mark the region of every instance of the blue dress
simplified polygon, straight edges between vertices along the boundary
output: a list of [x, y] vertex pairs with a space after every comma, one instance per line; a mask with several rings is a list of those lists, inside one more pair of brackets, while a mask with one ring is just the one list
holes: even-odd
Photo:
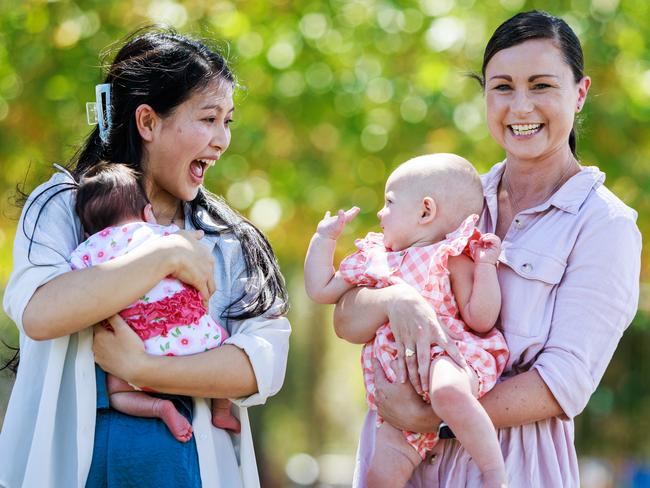
[[[196, 444], [194, 437], [186, 443], [179, 442], [173, 437], [164, 423], [159, 418], [146, 418], [127, 415], [110, 408], [108, 394], [106, 388], [106, 373], [96, 365], [97, 398], [97, 414], [92, 462], [85, 488], [117, 488], [138, 487], [173, 488], [177, 487], [200, 488], [201, 482]], [[172, 395], [155, 395], [172, 400], [179, 412], [192, 422], [192, 398]]]

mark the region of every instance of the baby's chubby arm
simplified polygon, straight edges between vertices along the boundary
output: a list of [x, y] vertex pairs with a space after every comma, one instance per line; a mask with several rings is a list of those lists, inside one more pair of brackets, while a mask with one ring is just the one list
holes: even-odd
[[335, 304], [345, 292], [349, 290], [354, 286], [345, 281], [335, 269], [333, 263], [336, 241], [341, 234], [346, 224], [356, 217], [361, 209], [357, 207], [353, 207], [346, 211], [340, 210], [336, 216], [331, 216], [329, 210], [318, 224], [316, 232], [310, 242], [305, 261], [304, 272], [305, 289], [309, 297], [317, 303], [328, 304]]
[[501, 294], [496, 269], [501, 243], [500, 239], [496, 235], [487, 233], [482, 235], [480, 239], [471, 247], [474, 260], [464, 255], [449, 258], [449, 267], [452, 289], [462, 317], [466, 324], [474, 331], [480, 333], [488, 332], [494, 325], [499, 315], [501, 304]]

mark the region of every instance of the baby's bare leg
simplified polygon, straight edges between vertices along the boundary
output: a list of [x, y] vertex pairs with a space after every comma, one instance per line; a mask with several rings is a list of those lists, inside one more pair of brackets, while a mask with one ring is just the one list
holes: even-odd
[[180, 414], [171, 401], [154, 397], [142, 392], [136, 391], [125, 381], [107, 373], [107, 389], [109, 396], [109, 404], [116, 410], [125, 414], [141, 417], [156, 418], [160, 418], [165, 424], [176, 439], [182, 442], [186, 442], [190, 440], [192, 436], [192, 427], [186, 418]]
[[506, 486], [507, 480], [504, 462], [499, 442], [493, 425], [489, 417], [476, 398], [478, 379], [461, 368], [451, 359], [443, 356], [435, 359], [432, 364], [431, 371], [430, 393], [432, 406], [436, 414], [446, 422], [480, 469], [483, 477], [483, 488], [501, 488]]
[[405, 486], [417, 466], [421, 463], [422, 459], [416, 450], [406, 440], [403, 433], [386, 422], [378, 428], [376, 434], [374, 451], [366, 477], [366, 484], [368, 488], [400, 488]]
[[214, 426], [223, 429], [229, 430], [238, 434], [241, 430], [241, 425], [239, 421], [231, 412], [231, 402], [227, 399], [212, 399], [212, 422]]

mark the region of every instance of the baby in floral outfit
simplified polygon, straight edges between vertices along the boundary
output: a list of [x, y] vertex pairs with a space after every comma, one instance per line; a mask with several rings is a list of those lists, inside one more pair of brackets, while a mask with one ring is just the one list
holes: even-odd
[[[91, 235], [73, 251], [70, 261], [73, 268], [78, 269], [99, 264], [129, 252], [145, 242], [179, 231], [176, 225], [165, 226], [157, 225], [152, 209], [140, 185], [137, 173], [124, 164], [102, 163], [83, 175], [78, 185], [76, 206], [84, 231]], [[155, 355], [190, 355], [220, 346], [228, 336], [227, 332], [209, 316], [198, 291], [174, 278], [168, 276], [119, 314], [143, 341], [147, 353]], [[178, 441], [186, 442], [192, 438], [192, 427], [171, 401], [139, 391], [123, 380], [107, 374], [107, 387], [111, 406], [122, 413], [144, 417], [159, 417]], [[226, 399], [214, 399], [212, 405], [212, 422], [217, 427], [239, 432], [240, 422], [230, 413], [230, 402]]]
[[[477, 399], [492, 388], [506, 364], [508, 353], [504, 337], [494, 326], [500, 311], [500, 293], [496, 270], [500, 247], [500, 239], [494, 234], [480, 234], [476, 226], [483, 204], [483, 192], [479, 175], [467, 160], [452, 154], [435, 154], [417, 157], [402, 164], [390, 176], [386, 184], [384, 206], [378, 213], [383, 234], [370, 232], [365, 238], [356, 240], [357, 252], [345, 258], [336, 272], [333, 266], [333, 258], [337, 239], [346, 225], [360, 210], [354, 207], [333, 217], [327, 212], [311, 241], [305, 264], [305, 283], [308, 295], [318, 303], [336, 303], [345, 292], [356, 286], [380, 288], [403, 282], [415, 288], [433, 307], [444, 330], [457, 338], [456, 345], [469, 366], [469, 370], [460, 367], [436, 344], [431, 344], [430, 353], [431, 367], [428, 388], [421, 388], [423, 397], [451, 428], [481, 470], [485, 487], [504, 487], [506, 483], [505, 466], [494, 427]], [[436, 433], [401, 432], [378, 417], [375, 445], [367, 476], [368, 486], [404, 486], [417, 466], [438, 441]], [[394, 382], [397, 378], [391, 363], [398, 355], [394, 336], [388, 323], [376, 330], [359, 332], [368, 338], [361, 354], [368, 407], [376, 410], [373, 358], [377, 359], [389, 381]], [[406, 347], [405, 357], [415, 356], [415, 352]]]

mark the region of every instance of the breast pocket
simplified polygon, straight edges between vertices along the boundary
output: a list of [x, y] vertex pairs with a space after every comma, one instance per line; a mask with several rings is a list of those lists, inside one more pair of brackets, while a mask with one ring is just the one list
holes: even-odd
[[557, 286], [565, 273], [566, 261], [559, 257], [530, 249], [518, 247], [511, 247], [503, 251], [500, 260], [499, 280], [502, 292], [501, 324], [505, 333], [528, 337], [540, 336], [547, 333], [551, 323]]

